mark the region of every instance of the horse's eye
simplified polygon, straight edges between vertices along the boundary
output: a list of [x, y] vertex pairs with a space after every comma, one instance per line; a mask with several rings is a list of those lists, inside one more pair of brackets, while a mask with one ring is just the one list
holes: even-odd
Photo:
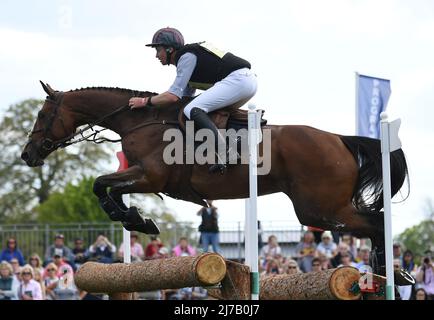
[[45, 114], [41, 112], [38, 113], [38, 118], [42, 120], [45, 116]]

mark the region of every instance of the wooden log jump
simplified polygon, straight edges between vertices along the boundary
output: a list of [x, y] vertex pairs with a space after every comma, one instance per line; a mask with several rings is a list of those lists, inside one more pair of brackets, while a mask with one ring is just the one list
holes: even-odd
[[[111, 299], [134, 299], [131, 293], [138, 292], [201, 286], [213, 286], [220, 284], [219, 288], [207, 289], [210, 295], [218, 299], [245, 300], [250, 299], [250, 276], [248, 267], [241, 264], [223, 259], [220, 255], [213, 253], [207, 253], [192, 257], [178, 257], [150, 260], [129, 264], [120, 263], [114, 264], [105, 264], [93, 262], [87, 262], [80, 267], [75, 277], [76, 285], [81, 289], [91, 293], [108, 293]], [[260, 300], [360, 300], [363, 294], [350, 289], [358, 282], [362, 274], [354, 267], [342, 267], [318, 272], [301, 273], [291, 275], [283, 274], [260, 277]]]
[[357, 300], [361, 299], [361, 293], [354, 293], [350, 291], [355, 282], [357, 284], [361, 276], [358, 270], [353, 267], [340, 267], [342, 268], [333, 269], [317, 272], [301, 273], [290, 275], [285, 274], [277, 275], [265, 276], [260, 279], [260, 299], [263, 300], [352, 300]]
[[174, 257], [162, 259], [148, 260], [130, 264], [119, 263], [111, 264], [105, 264], [93, 262], [87, 262], [80, 267], [75, 276], [75, 284], [81, 289], [93, 293], [107, 293], [116, 296], [123, 296], [118, 293], [125, 293], [149, 291], [164, 289], [175, 289], [187, 287], [204, 286], [210, 286], [218, 284], [225, 276], [226, 272], [226, 264], [224, 259], [220, 255], [213, 253], [207, 253], [197, 256], [189, 257]]

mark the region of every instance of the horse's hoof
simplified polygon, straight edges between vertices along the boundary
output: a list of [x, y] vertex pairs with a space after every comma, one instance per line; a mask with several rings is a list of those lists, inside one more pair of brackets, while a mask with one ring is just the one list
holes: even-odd
[[145, 219], [145, 221], [144, 222], [135, 224], [127, 222], [122, 222], [123, 225], [126, 230], [131, 231], [135, 231], [147, 234], [150, 234], [155, 235], [160, 234], [160, 231], [158, 227], [152, 219]]
[[145, 222], [145, 218], [142, 211], [138, 208], [134, 206], [130, 207], [124, 217], [123, 221], [125, 221], [132, 224], [140, 224]]
[[136, 231], [141, 232], [147, 234], [159, 234], [160, 230], [153, 220], [145, 217], [143, 213], [139, 208], [133, 206], [129, 208], [129, 209], [122, 222], [125, 228], [130, 231]]

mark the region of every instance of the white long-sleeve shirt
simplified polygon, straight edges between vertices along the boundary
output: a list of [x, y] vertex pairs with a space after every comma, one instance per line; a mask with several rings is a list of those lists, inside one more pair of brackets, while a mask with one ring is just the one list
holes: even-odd
[[26, 284], [24, 281], [19, 285], [18, 290], [18, 296], [21, 300], [21, 298], [23, 294], [30, 295], [33, 299], [34, 300], [43, 300], [42, 293], [41, 285], [36, 281], [32, 279]]

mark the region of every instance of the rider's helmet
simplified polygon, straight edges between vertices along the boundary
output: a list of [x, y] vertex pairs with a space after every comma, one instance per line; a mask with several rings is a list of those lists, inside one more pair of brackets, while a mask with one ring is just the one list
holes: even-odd
[[152, 43], [146, 45], [146, 46], [153, 47], [162, 46], [167, 48], [168, 47], [172, 47], [176, 50], [181, 48], [184, 44], [184, 38], [180, 31], [174, 28], [166, 27], [168, 28], [163, 28], [157, 31], [154, 35], [152, 41]]

